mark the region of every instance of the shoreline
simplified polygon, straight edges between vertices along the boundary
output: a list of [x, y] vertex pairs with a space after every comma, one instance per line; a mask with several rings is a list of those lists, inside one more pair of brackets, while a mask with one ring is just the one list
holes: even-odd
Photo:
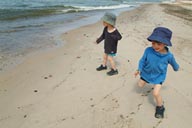
[[[91, 11], [89, 12], [82, 12], [70, 14], [60, 15], [52, 15], [48, 17], [44, 17], [36, 19], [20, 20], [16, 21], [16, 23], [9, 22], [7, 23], [2, 22], [2, 30], [0, 31], [1, 35], [1, 47], [0, 52], [1, 50], [0, 61], [0, 73], [3, 73], [9, 70], [11, 70], [16, 66], [21, 63], [29, 57], [44, 52], [64, 46], [66, 44], [60, 39], [60, 35], [68, 31], [79, 28], [83, 26], [96, 23], [100, 18], [101, 17], [103, 12], [101, 11]], [[125, 8], [113, 10], [107, 10], [110, 11], [114, 11], [117, 15], [121, 12], [126, 10], [130, 10], [135, 8], [138, 6], [130, 6], [130, 8], [125, 9]]]
[[[165, 13], [159, 4], [145, 4], [133, 10], [124, 12], [119, 15], [117, 19], [117, 27], [123, 37], [119, 44], [117, 57], [115, 58], [119, 72], [118, 75], [110, 77], [106, 75], [106, 72], [98, 72], [94, 70], [102, 62], [103, 48], [103, 44], [97, 45], [93, 43], [100, 35], [103, 29], [102, 22], [100, 21], [94, 24], [83, 26], [77, 29], [71, 30], [62, 34], [62, 40], [67, 42], [64, 47], [34, 56], [28, 58], [21, 64], [17, 66], [13, 70], [0, 74], [0, 127], [13, 128], [13, 127], [26, 128], [42, 128], [46, 127], [55, 128], [99, 128], [103, 127], [108, 128], [130, 127], [137, 128], [168, 127], [172, 128], [191, 127], [190, 113], [192, 112], [191, 106], [192, 104], [192, 96], [190, 83], [192, 71], [191, 65], [192, 63], [192, 47], [191, 40], [192, 26], [186, 24], [184, 19]], [[137, 68], [138, 61], [143, 53], [143, 50], [151, 44], [145, 39], [156, 26], [168, 26], [173, 32], [173, 47], [170, 49], [174, 54], [181, 67], [180, 71], [175, 73], [169, 67], [167, 79], [162, 89], [162, 95], [166, 106], [165, 118], [161, 120], [154, 118], [154, 109], [155, 105], [151, 93], [151, 86], [144, 87], [142, 94], [136, 86], [137, 78], [132, 77], [134, 72]]]

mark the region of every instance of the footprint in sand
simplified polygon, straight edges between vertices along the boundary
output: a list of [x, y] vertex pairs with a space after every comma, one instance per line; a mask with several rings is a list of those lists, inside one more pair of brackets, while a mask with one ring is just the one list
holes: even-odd
[[7, 90], [5, 88], [4, 90], [0, 90], [0, 92], [7, 92]]
[[149, 90], [145, 93], [140, 96], [148, 96], [151, 92], [153, 89], [152, 87], [151, 90]]
[[138, 104], [138, 110], [140, 110], [140, 109], [143, 104]]
[[12, 116], [7, 116], [5, 117], [0, 117], [0, 122], [6, 120], [10, 119], [11, 117]]
[[105, 101], [104, 104], [105, 102], [105, 107], [101, 109], [104, 111], [113, 111], [118, 108], [119, 108], [120, 105], [119, 104], [117, 99], [116, 98], [112, 98], [111, 95], [107, 95], [109, 96], [104, 97]]
[[79, 59], [82, 57], [80, 56], [75, 57], [78, 59]]

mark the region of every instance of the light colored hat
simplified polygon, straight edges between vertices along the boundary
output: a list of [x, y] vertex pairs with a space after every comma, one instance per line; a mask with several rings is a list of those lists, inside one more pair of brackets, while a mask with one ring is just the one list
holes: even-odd
[[108, 12], [106, 12], [104, 16], [102, 18], [103, 21], [113, 26], [115, 26], [116, 19], [116, 15], [112, 13]]

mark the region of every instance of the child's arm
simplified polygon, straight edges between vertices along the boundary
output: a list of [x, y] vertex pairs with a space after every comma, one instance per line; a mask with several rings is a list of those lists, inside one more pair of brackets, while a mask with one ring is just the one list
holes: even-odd
[[147, 49], [146, 49], [142, 57], [139, 61], [138, 69], [137, 69], [135, 73], [134, 72], [135, 78], [138, 74], [139, 75], [143, 68], [144, 67], [147, 56]]
[[139, 69], [138, 71], [137, 69], [136, 72], [135, 71], [134, 75], [136, 78], [140, 73]]
[[111, 36], [114, 40], [121, 40], [122, 36], [121, 35], [118, 31], [117, 29], [114, 35], [113, 33]]
[[142, 57], [139, 62], [138, 70], [141, 72], [146, 62], [147, 58], [147, 53], [148, 49], [147, 51], [148, 48], [147, 48], [144, 53]]
[[98, 39], [97, 37], [96, 43], [98, 44], [105, 39], [105, 32], [106, 28], [105, 27], [102, 34]]
[[172, 53], [171, 59], [170, 57], [169, 63], [172, 67], [174, 71], [178, 71], [179, 70], [179, 66], [174, 57]]

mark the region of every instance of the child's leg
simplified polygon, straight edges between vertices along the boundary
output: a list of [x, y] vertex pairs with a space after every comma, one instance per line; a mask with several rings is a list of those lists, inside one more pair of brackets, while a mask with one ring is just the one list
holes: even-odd
[[115, 70], [116, 70], [116, 67], [115, 62], [112, 56], [108, 56], [108, 59], [111, 65], [111, 68]]
[[158, 84], [156, 86], [155, 84], [153, 91], [153, 95], [156, 101], [157, 106], [162, 106], [163, 105], [162, 98], [160, 95], [160, 90], [162, 85]]
[[144, 87], [147, 82], [143, 81], [145, 80], [139, 79], [138, 83], [137, 84], [136, 89], [137, 93], [141, 94], [142, 96], [143, 94], [143, 89], [140, 89]]
[[111, 76], [114, 75], [118, 74], [118, 70], [116, 69], [115, 62], [113, 58], [114, 57], [110, 55], [109, 54], [108, 59], [111, 65], [111, 69], [108, 73], [107, 71], [107, 75]]
[[108, 56], [109, 55], [105, 54], [103, 56], [103, 64], [102, 64], [98, 67], [95, 69], [98, 71], [106, 70], [107, 68], [107, 64], [106, 66], [107, 62]]
[[138, 86], [140, 87], [144, 87], [147, 82], [141, 79], [138, 81]]
[[161, 84], [157, 84], [157, 86], [156, 84], [153, 91], [153, 95], [155, 99], [157, 104], [155, 113], [155, 117], [158, 118], [164, 118], [164, 113], [165, 109], [163, 104], [162, 97], [160, 95], [160, 90], [162, 85]]
[[104, 52], [103, 59], [103, 66], [105, 67], [107, 65], [108, 55], [105, 53]]

